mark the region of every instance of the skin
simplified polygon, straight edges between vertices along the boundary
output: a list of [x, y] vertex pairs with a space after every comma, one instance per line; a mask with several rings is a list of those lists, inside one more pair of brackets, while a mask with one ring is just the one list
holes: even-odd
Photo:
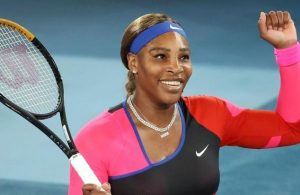
[[268, 42], [276, 48], [279, 49], [287, 48], [293, 45], [297, 42], [297, 34], [296, 29], [294, 23], [291, 18], [289, 12], [285, 11], [271, 11], [267, 14], [266, 14], [262, 12], [259, 20], [258, 23], [259, 30], [261, 38]]
[[[191, 62], [189, 57], [191, 52], [188, 49], [188, 42], [178, 34], [174, 32], [169, 32], [156, 38], [149, 43], [136, 55], [129, 53], [127, 57], [130, 70], [135, 73], [136, 89], [133, 101], [138, 112], [144, 116], [144, 118], [160, 127], [164, 127], [170, 122], [174, 108], [174, 104], [178, 101], [187, 82], [192, 73]], [[297, 34], [295, 26], [288, 12], [284, 11], [271, 11], [268, 13], [261, 12], [258, 22], [258, 26], [260, 37], [278, 49], [288, 48], [297, 43]], [[162, 139], [157, 133], [141, 124], [131, 112], [131, 115], [134, 120], [147, 153], [150, 159], [155, 162], [164, 159], [175, 151], [180, 142], [181, 134], [181, 123], [179, 115], [177, 115], [176, 121], [170, 130], [170, 135]], [[102, 186], [108, 193], [101, 192], [98, 187], [92, 184], [85, 184], [83, 187], [83, 195], [99, 195], [110, 194], [110, 185], [107, 183]], [[180, 81], [182, 85], [174, 87], [163, 84], [164, 80], [173, 80]]]
[[[136, 89], [133, 101], [140, 114], [149, 121], [160, 127], [166, 127], [171, 120], [174, 109], [174, 105], [179, 99], [186, 84], [192, 73], [192, 68], [190, 58], [190, 53], [187, 40], [179, 34], [175, 32], [168, 32], [154, 39], [143, 48], [137, 55], [131, 54], [128, 55], [129, 68], [135, 72], [137, 72], [135, 75]], [[175, 151], [180, 142], [181, 134], [181, 122], [179, 113], [177, 113], [176, 121], [169, 131], [170, 135], [162, 139], [158, 133], [140, 123], [130, 111], [131, 115], [135, 123], [147, 154], [152, 161], [156, 162], [164, 159]], [[164, 83], [166, 81], [177, 81], [179, 85], [171, 85]]]
[[[136, 55], [129, 53], [128, 56], [129, 68], [131, 71], [138, 72], [135, 75], [136, 88], [134, 102], [141, 110], [145, 102], [150, 103], [144, 111], [145, 111], [154, 107], [155, 111], [158, 109], [166, 111], [167, 110], [173, 112], [173, 107], [180, 97], [185, 86], [192, 72], [188, 42], [179, 34], [175, 32], [168, 32], [154, 39], [149, 43]], [[180, 81], [182, 84], [178, 87], [173, 87], [163, 84], [162, 81]], [[153, 120], [157, 120], [158, 117], [153, 117]], [[158, 123], [161, 121], [153, 121]]]
[[[111, 195], [111, 188], [109, 183], [105, 183], [101, 186], [103, 189], [103, 190], [98, 186], [94, 184], [87, 184], [83, 185], [82, 189], [83, 193], [83, 195]], [[106, 191], [103, 191], [104, 190]]]

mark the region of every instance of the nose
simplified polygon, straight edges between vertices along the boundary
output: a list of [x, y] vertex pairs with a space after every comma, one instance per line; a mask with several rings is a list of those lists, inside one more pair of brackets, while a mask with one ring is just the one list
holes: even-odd
[[177, 74], [183, 72], [183, 66], [179, 59], [176, 59], [172, 60], [169, 67], [168, 72], [170, 72], [174, 74]]

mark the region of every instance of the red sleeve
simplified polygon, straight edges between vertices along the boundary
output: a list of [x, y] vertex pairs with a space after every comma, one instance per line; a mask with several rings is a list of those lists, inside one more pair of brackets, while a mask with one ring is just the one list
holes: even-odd
[[232, 146], [238, 146], [250, 148], [266, 148], [292, 145], [300, 142], [300, 122], [294, 123], [288, 123], [277, 113], [272, 111], [260, 110], [243, 109], [236, 106], [227, 101], [215, 97], [205, 96], [192, 96], [188, 97], [183, 97], [189, 111], [196, 121], [208, 129], [219, 137], [221, 141], [221, 146], [229, 145]]
[[288, 49], [275, 50], [275, 56], [279, 67], [281, 79], [281, 84], [276, 111], [274, 111], [243, 109], [234, 105], [227, 101], [214, 97], [202, 96], [186, 97], [184, 100], [191, 114], [197, 121], [217, 135], [220, 138], [222, 146], [227, 145], [231, 145], [252, 148], [266, 148], [277, 147], [296, 144], [300, 142], [300, 45], [298, 43]]
[[[296, 123], [288, 123], [276, 112], [263, 110], [259, 110], [241, 109], [237, 115], [232, 115], [232, 112], [228, 111], [225, 111], [227, 120], [223, 130], [222, 145], [232, 145], [251, 148], [268, 148], [277, 147], [296, 144], [300, 142], [300, 122]], [[228, 102], [224, 102], [224, 107], [235, 106]]]

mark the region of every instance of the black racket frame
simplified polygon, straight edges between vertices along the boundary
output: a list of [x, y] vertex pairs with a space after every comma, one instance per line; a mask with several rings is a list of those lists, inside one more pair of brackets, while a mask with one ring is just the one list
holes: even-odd
[[[57, 83], [59, 96], [58, 99], [58, 104], [55, 110], [48, 113], [42, 114], [38, 114], [30, 112], [20, 107], [12, 102], [8, 99], [0, 92], [0, 101], [6, 106], [24, 118], [35, 126], [39, 129], [55, 143], [68, 158], [77, 153], [78, 153], [69, 129], [66, 116], [64, 102], [64, 93], [63, 82], [59, 71], [55, 62], [47, 50], [35, 36], [31, 42], [38, 49], [45, 58], [49, 64], [52, 70], [55, 77]], [[50, 118], [60, 112], [61, 125], [65, 127], [64, 131], [68, 134], [69, 139], [66, 138], [68, 146], [51, 130], [45, 125], [38, 120], [42, 120]]]

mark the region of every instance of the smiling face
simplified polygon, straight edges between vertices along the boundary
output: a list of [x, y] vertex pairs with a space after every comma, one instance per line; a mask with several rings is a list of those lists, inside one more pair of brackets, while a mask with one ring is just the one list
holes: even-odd
[[136, 55], [132, 54], [128, 54], [129, 67], [133, 72], [137, 72], [135, 79], [136, 85], [136, 89], [135, 94], [136, 98], [140, 98], [144, 101], [148, 100], [160, 105], [170, 105], [176, 103], [179, 99], [186, 84], [192, 73], [192, 68], [190, 58], [190, 52], [187, 40], [179, 34], [175, 32], [168, 32], [157, 37], [150, 42]]

